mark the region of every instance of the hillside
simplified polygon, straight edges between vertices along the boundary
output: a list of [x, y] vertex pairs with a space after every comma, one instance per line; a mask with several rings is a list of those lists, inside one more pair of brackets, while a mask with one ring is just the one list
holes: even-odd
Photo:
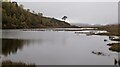
[[53, 28], [58, 27], [56, 28], [65, 27], [70, 27], [72, 26], [68, 23], [64, 21], [58, 20], [57, 19], [43, 16], [43, 14], [41, 13], [36, 13], [33, 11], [34, 12], [30, 12], [30, 9], [25, 9], [24, 10], [23, 5], [18, 5], [17, 2], [11, 2], [13, 3], [9, 2], [2, 2], [2, 28], [5, 29], [23, 29], [28, 28], [26, 29], [35, 28], [51, 28], [51, 27]]

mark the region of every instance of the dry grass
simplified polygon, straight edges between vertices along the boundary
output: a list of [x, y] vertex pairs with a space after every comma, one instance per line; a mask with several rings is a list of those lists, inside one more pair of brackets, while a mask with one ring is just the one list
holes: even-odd
[[37, 67], [33, 64], [28, 64], [21, 62], [14, 62], [7, 60], [8, 61], [3, 61], [2, 63], [2, 67]]
[[120, 23], [119, 25], [115, 24], [117, 25], [109, 25], [98, 27], [98, 29], [103, 30], [105, 30], [109, 32], [109, 34], [104, 34], [107, 35], [111, 35], [120, 36], [120, 31], [119, 33], [120, 27]]
[[109, 48], [109, 50], [117, 52], [120, 52], [120, 43], [112, 43], [110, 44], [106, 44], [112, 47]]

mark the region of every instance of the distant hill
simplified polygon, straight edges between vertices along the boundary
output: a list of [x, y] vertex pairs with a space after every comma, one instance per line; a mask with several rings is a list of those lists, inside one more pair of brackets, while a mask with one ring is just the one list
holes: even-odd
[[66, 27], [70, 27], [72, 26], [68, 23], [64, 21], [63, 21], [53, 18], [43, 16], [43, 14], [41, 13], [36, 13], [33, 11], [34, 12], [30, 12], [30, 9], [26, 9], [22, 8], [25, 6], [21, 5], [18, 5], [17, 2], [2, 2], [2, 7], [1, 6], [0, 9], [2, 8], [2, 27], [4, 29], [17, 29], [32, 28], [48, 28], [53, 27], [51, 28], [56, 27], [58, 28], [63, 27], [61, 28]]
[[101, 24], [94, 24], [93, 26], [93, 24], [81, 23], [71, 23], [71, 25], [74, 25], [80, 27], [94, 27], [105, 26]]
[[76, 26], [81, 27], [92, 26], [90, 24], [84, 23], [71, 23], [71, 25], [75, 25]]

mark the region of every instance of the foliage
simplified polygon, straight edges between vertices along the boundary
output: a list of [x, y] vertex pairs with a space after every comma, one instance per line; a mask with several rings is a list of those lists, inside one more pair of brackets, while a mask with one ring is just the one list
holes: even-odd
[[65, 21], [67, 18], [67, 16], [63, 16], [62, 19], [63, 20]]

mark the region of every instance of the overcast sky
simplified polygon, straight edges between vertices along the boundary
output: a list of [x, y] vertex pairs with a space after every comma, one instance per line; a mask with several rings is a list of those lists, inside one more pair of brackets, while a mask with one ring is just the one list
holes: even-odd
[[120, 0], [13, 0], [11, 1], [24, 2], [116, 2], [120, 1]]
[[[68, 18], [67, 21], [71, 23], [82, 23], [97, 24], [102, 24], [117, 23], [118, 21], [118, 3], [116, 2], [92, 2], [94, 0], [91, 0], [91, 2], [23, 2], [19, 2], [19, 4], [23, 4], [25, 8], [28, 8], [35, 11], [36, 12], [40, 12], [44, 14], [44, 16], [53, 17], [59, 19], [61, 19], [65, 14]], [[56, 0], [52, 0], [50, 1], [54, 1]], [[43, 0], [46, 1], [48, 0]], [[72, 1], [74, 0], [70, 0]], [[107, 0], [103, 0], [105, 1]], [[111, 1], [113, 0], [109, 0]]]

